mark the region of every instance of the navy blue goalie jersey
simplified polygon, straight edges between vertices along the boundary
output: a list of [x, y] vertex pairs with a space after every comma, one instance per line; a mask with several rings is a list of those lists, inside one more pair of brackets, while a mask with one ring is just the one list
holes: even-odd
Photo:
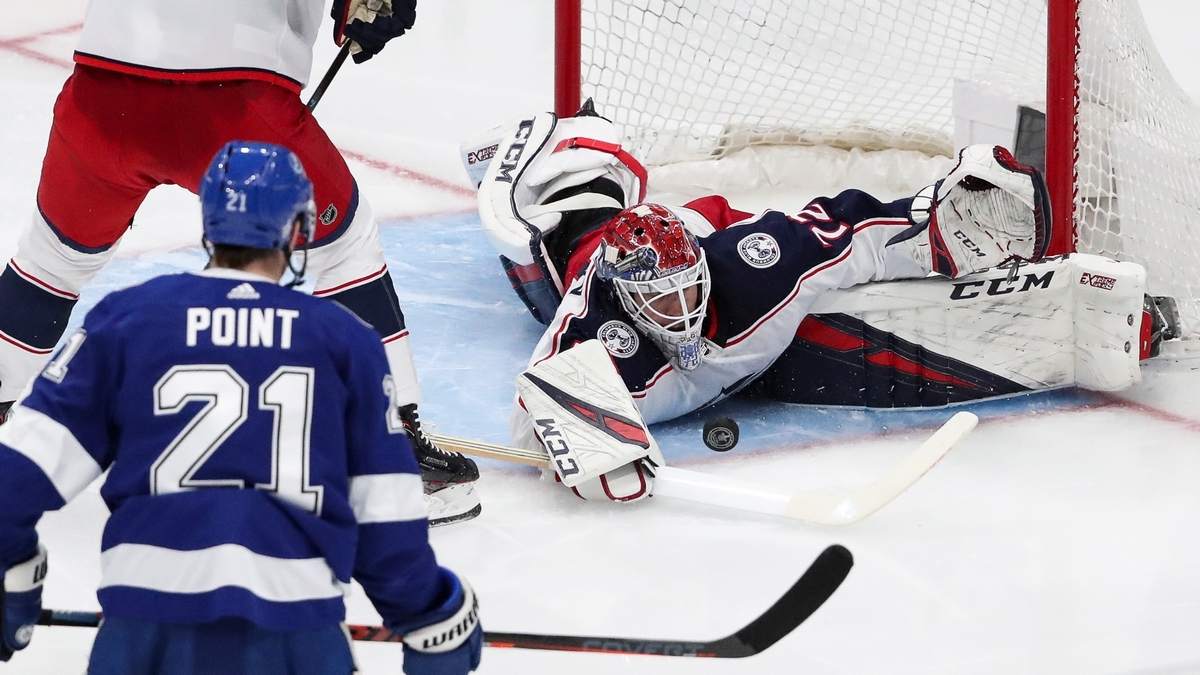
[[160, 277], [104, 298], [53, 358], [0, 430], [0, 564], [9, 566], [31, 556], [36, 544], [35, 523], [43, 511], [59, 508], [108, 469], [101, 493], [112, 514], [103, 532], [100, 602], [106, 615], [147, 620], [192, 623], [239, 616], [269, 629], [299, 629], [339, 622], [344, 618], [343, 593], [352, 577], [357, 578], [388, 624], [404, 624], [438, 606], [448, 591], [429, 545], [419, 470], [389, 395], [394, 389], [378, 336], [345, 309], [243, 272], [221, 269]]

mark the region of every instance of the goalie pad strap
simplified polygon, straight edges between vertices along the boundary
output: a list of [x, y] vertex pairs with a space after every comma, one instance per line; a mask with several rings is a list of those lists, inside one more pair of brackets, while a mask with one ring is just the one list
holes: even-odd
[[555, 147], [554, 152], [575, 148], [586, 148], [608, 153], [614, 155], [618, 161], [625, 165], [637, 178], [639, 186], [638, 203], [645, 201], [648, 172], [642, 164], [619, 144], [607, 142], [592, 138], [574, 137], [565, 139]]

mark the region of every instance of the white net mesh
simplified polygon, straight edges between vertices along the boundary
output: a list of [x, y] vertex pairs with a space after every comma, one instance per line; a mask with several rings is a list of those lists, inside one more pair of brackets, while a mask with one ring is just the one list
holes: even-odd
[[[651, 166], [718, 158], [750, 145], [808, 145], [844, 148], [913, 150], [932, 155], [953, 153], [956, 140], [955, 97], [964, 83], [986, 94], [1044, 110], [1046, 97], [1046, 0], [583, 0], [581, 44], [582, 96], [595, 98], [598, 110], [622, 126], [629, 149]], [[1080, 127], [1076, 206], [1080, 250], [1141, 262], [1149, 269], [1152, 293], [1177, 297], [1192, 331], [1200, 326], [1200, 288], [1191, 269], [1200, 256], [1200, 111], [1174, 83], [1154, 48], [1134, 0], [1081, 0]]]
[[1191, 334], [1200, 330], [1200, 289], [1195, 266], [1200, 260], [1200, 108], [1177, 85], [1155, 49], [1137, 4], [1129, 0], [1088, 0], [1081, 4], [1080, 92], [1076, 211], [1079, 250], [1140, 262], [1147, 267], [1152, 293], [1176, 297]]

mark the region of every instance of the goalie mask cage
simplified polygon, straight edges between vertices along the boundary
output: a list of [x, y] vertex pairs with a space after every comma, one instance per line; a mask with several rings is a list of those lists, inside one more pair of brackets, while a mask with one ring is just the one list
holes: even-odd
[[[557, 0], [556, 112], [572, 115], [586, 96], [594, 98], [599, 112], [619, 125], [629, 150], [651, 166], [719, 158], [751, 145], [806, 145], [868, 150], [899, 149], [950, 156], [956, 149], [956, 103], [971, 97], [1012, 101], [1011, 118], [1019, 105], [1044, 114], [1044, 131], [1033, 134], [1035, 147], [1016, 147], [1019, 157], [1042, 159], [1054, 209], [1053, 254], [1077, 250], [1143, 263], [1148, 269], [1151, 294], [1176, 296], [1189, 334], [1200, 328], [1200, 287], [1195, 268], [1200, 259], [1200, 109], [1175, 83], [1153, 45], [1135, 0]], [[1030, 119], [1040, 128], [1040, 113]]]

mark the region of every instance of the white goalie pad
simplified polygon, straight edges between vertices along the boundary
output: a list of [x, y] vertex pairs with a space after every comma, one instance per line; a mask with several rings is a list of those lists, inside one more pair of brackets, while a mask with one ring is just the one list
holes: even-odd
[[824, 295], [812, 308], [811, 314], [850, 314], [870, 325], [937, 353], [981, 368], [1034, 390], [1075, 385], [1097, 391], [1118, 391], [1140, 381], [1139, 342], [1146, 273], [1140, 265], [1091, 255], [1077, 254], [1033, 264], [991, 269], [952, 280], [934, 278], [868, 284]]
[[589, 340], [529, 368], [516, 380], [520, 399], [534, 424], [534, 432], [545, 447], [563, 484], [574, 487], [617, 468], [648, 457], [658, 464], [663, 464], [662, 455], [636, 408], [607, 351], [598, 340]]
[[[520, 121], [497, 136], [495, 129], [461, 145], [461, 155], [469, 177], [478, 186], [478, 208], [485, 232], [498, 253], [520, 265], [527, 265], [546, 257], [540, 239], [557, 227], [565, 212], [605, 207], [621, 209], [639, 201], [645, 194], [645, 168], [620, 147], [620, 134], [610, 121], [598, 116], [559, 117], [551, 113], [541, 113]], [[551, 202], [552, 198], [562, 190], [584, 184], [603, 175], [620, 186], [626, 199], [622, 202], [605, 195], [586, 192]]]

